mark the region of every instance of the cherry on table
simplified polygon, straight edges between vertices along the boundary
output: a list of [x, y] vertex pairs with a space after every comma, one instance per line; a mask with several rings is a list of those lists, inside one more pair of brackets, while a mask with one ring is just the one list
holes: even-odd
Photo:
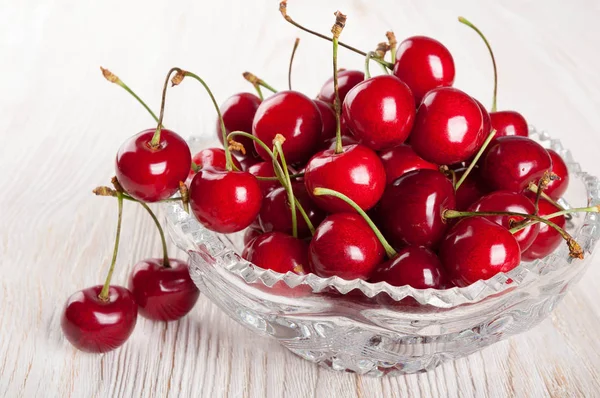
[[[236, 94], [230, 97], [221, 105], [220, 109], [227, 135], [234, 131], [252, 132], [252, 123], [257, 110], [261, 102], [260, 98], [253, 94], [244, 92]], [[235, 140], [243, 145], [247, 152], [245, 156], [240, 153], [236, 155], [241, 158], [250, 157], [257, 157], [254, 147], [253, 141], [244, 136], [238, 136]], [[216, 121], [216, 133], [219, 140], [223, 145], [223, 136], [219, 120]]]
[[144, 318], [160, 321], [171, 321], [180, 319], [191, 311], [198, 299], [200, 293], [190, 276], [187, 262], [176, 259], [169, 259], [169, 267], [164, 267], [163, 259], [151, 258], [138, 262], [133, 268], [129, 281], [129, 288], [138, 306], [139, 312]]
[[402, 144], [378, 153], [383, 163], [386, 172], [387, 184], [391, 184], [399, 177], [413, 170], [423, 169], [438, 170], [439, 166], [425, 160], [415, 153], [411, 146], [404, 144]]
[[62, 314], [61, 327], [65, 336], [70, 343], [80, 350], [93, 353], [104, 353], [115, 349], [123, 344], [129, 337], [133, 331], [137, 320], [138, 307], [130, 291], [122, 286], [110, 286], [108, 293], [108, 300], [104, 301], [98, 297], [103, 287], [99, 285], [75, 292], [67, 301]]
[[[364, 74], [362, 71], [352, 70], [340, 70], [338, 73], [338, 88], [340, 103], [344, 101], [346, 94], [355, 86], [364, 80]], [[333, 105], [335, 99], [334, 82], [333, 76], [325, 82], [320, 91], [317, 99]]]
[[562, 197], [567, 190], [570, 178], [567, 166], [565, 162], [557, 152], [549, 148], [547, 151], [552, 161], [552, 166], [551, 171], [558, 178], [550, 181], [544, 192], [553, 199], [557, 200]]
[[486, 280], [501, 272], [507, 272], [518, 266], [521, 260], [521, 251], [516, 239], [507, 229], [491, 221], [481, 217], [468, 217], [457, 222], [448, 232], [441, 243], [439, 253], [440, 259], [452, 282], [458, 286], [467, 286], [479, 280]]
[[[531, 261], [545, 257], [554, 251], [561, 243], [563, 239], [559, 233], [553, 228], [545, 224], [541, 223], [539, 227], [539, 231], [534, 241], [522, 255], [523, 260], [527, 261]], [[538, 211], [538, 215], [542, 217], [560, 211], [560, 209], [548, 201], [540, 197]], [[564, 216], [559, 216], [553, 218], [550, 220], [561, 228], [564, 228], [566, 224], [566, 220]], [[535, 194], [531, 192], [528, 192], [524, 194], [532, 200], [535, 200]]]
[[188, 146], [184, 139], [174, 132], [163, 128], [160, 135], [160, 140], [156, 148], [150, 144], [157, 129], [145, 130], [126, 140], [117, 152], [115, 169], [117, 178], [125, 191], [134, 198], [146, 202], [154, 202], [167, 199], [178, 191], [180, 182], [185, 181], [190, 171], [191, 159], [191, 154]]

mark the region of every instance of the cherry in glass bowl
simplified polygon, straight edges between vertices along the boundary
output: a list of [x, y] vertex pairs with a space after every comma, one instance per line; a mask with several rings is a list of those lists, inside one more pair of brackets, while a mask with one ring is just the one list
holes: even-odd
[[[561, 300], [569, 288], [579, 280], [591, 261], [593, 252], [600, 235], [600, 216], [594, 213], [574, 214], [568, 222], [567, 229], [580, 244], [585, 252], [585, 260], [569, 258], [567, 245], [563, 244], [547, 257], [531, 262], [524, 262], [508, 273], [501, 273], [488, 280], [477, 282], [467, 287], [442, 290], [394, 287], [384, 282], [371, 283], [360, 280], [345, 280], [338, 277], [322, 278], [312, 274], [302, 276], [291, 273], [282, 274], [256, 266], [241, 258], [243, 232], [228, 235], [218, 234], [204, 228], [175, 201], [166, 205], [168, 231], [175, 243], [190, 255], [190, 274], [200, 290], [232, 318], [256, 333], [273, 338], [298, 356], [332, 369], [376, 376], [427, 371], [445, 361], [463, 357], [510, 336], [527, 331], [545, 319]], [[559, 153], [567, 163], [571, 177], [570, 185], [561, 202], [566, 207], [590, 206], [600, 203], [600, 181], [584, 172], [557, 140], [552, 140], [546, 133], [530, 128], [530, 137]], [[191, 139], [190, 144], [194, 149], [201, 141]]]

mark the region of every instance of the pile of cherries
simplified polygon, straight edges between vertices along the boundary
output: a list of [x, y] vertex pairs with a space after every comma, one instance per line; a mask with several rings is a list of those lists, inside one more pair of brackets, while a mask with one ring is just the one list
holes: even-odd
[[[595, 207], [565, 210], [557, 204], [570, 182], [567, 167], [559, 155], [528, 138], [528, 126], [521, 113], [495, 110], [496, 84], [494, 79], [494, 102], [490, 111], [468, 94], [452, 86], [455, 75], [454, 61], [448, 49], [437, 40], [422, 36], [409, 37], [398, 45], [392, 32], [387, 32], [388, 42], [379, 44], [376, 51], [365, 53], [338, 41], [347, 17], [338, 12], [330, 38], [299, 25], [287, 13], [285, 1], [279, 7], [287, 22], [333, 42], [333, 77], [326, 81], [315, 100], [291, 88], [280, 92], [250, 73], [243, 74], [255, 87], [258, 94], [238, 93], [219, 106], [201, 77], [176, 67], [169, 71], [164, 87], [159, 118], [118, 77], [103, 69], [105, 77], [135, 95], [159, 124], [128, 139], [117, 152], [114, 187], [98, 187], [95, 193], [118, 198], [119, 218], [113, 261], [105, 284], [80, 291], [69, 298], [61, 322], [68, 341], [86, 351], [105, 352], [121, 345], [133, 331], [138, 311], [146, 318], [163, 321], [179, 319], [191, 310], [200, 294], [190, 279], [186, 262], [169, 258], [161, 226], [147, 203], [178, 200], [207, 228], [222, 234], [245, 230], [243, 257], [259, 267], [280, 272], [367, 280], [420, 289], [462, 287], [513, 269], [523, 260], [530, 261], [548, 256], [565, 238], [573, 257], [583, 257], [582, 249], [564, 229], [568, 212], [599, 210]], [[163, 126], [164, 107], [168, 83], [179, 85], [187, 77], [199, 81], [208, 92], [219, 115], [216, 130], [224, 148], [205, 148], [192, 157], [185, 139]], [[109, 285], [118, 249], [123, 200], [137, 202], [147, 210], [156, 223], [163, 242], [164, 258], [143, 260], [133, 268], [128, 288]], [[346, 47], [365, 56], [365, 71], [337, 69], [337, 46]], [[368, 67], [372, 60], [382, 66], [384, 74], [372, 77]], [[493, 57], [487, 40], [476, 27], [462, 18], [458, 19], [482, 36]], [[274, 92], [263, 100], [262, 87]], [[387, 50], [391, 55], [391, 62], [385, 60]]]

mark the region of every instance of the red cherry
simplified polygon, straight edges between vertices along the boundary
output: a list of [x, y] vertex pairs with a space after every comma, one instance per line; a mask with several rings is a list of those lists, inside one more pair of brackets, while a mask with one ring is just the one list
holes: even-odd
[[[193, 156], [192, 161], [201, 168], [205, 168], [209, 167], [215, 169], [226, 170], [226, 159], [225, 150], [221, 148], [205, 148], [200, 151]], [[239, 170], [243, 169], [240, 163], [236, 158], [232, 158], [233, 163]], [[192, 177], [195, 173], [192, 169], [187, 177]]]
[[[480, 134], [479, 141], [477, 144], [477, 147], [480, 148], [490, 133], [492, 128], [491, 123], [491, 119], [490, 115], [485, 108], [481, 102], [474, 98], [472, 98], [477, 104], [482, 115], [482, 133]], [[498, 137], [496, 133], [494, 137]]]
[[395, 257], [377, 266], [369, 280], [374, 283], [384, 281], [394, 286], [401, 286], [408, 285], [416, 289], [425, 289], [429, 288], [438, 289], [442, 289], [446, 287], [447, 282], [445, 272], [437, 256], [432, 252], [426, 248], [414, 246], [407, 246], [399, 251]]
[[75, 292], [67, 301], [62, 314], [61, 325], [63, 332], [70, 343], [80, 350], [95, 353], [104, 353], [115, 349], [123, 344], [132, 333], [136, 324], [138, 308], [130, 291], [120, 286], [110, 286], [108, 293], [108, 301], [103, 301], [98, 297], [103, 286], [99, 285]]
[[[275, 177], [275, 174], [272, 162], [268, 161], [266, 162], [260, 162], [253, 165], [249, 167], [247, 171], [251, 174], [255, 176], [262, 177]], [[282, 185], [276, 180], [258, 180], [261, 190], [264, 196], [265, 196], [274, 189]]]
[[[546, 224], [541, 223], [539, 227], [539, 231], [536, 238], [526, 251], [522, 255], [523, 260], [527, 261], [531, 261], [545, 257], [554, 251], [561, 243], [563, 239], [557, 231]], [[538, 209], [538, 214], [540, 218], [559, 211], [561, 210], [545, 199], [540, 198]], [[550, 220], [561, 228], [564, 228], [566, 224], [566, 220], [564, 216], [558, 216], [560, 217], [555, 217]], [[525, 195], [532, 200], [535, 200], [535, 194], [529, 192]]]
[[[286, 159], [290, 164], [306, 161], [313, 154], [322, 131], [322, 124], [319, 110], [313, 101], [303, 94], [295, 91], [283, 91], [275, 94], [262, 102], [255, 115], [252, 128], [254, 135], [268, 145], [272, 145], [273, 140], [277, 134], [281, 134], [285, 139], [283, 146]], [[271, 160], [269, 154], [255, 142], [255, 148], [260, 156], [267, 161]]]
[[245, 246], [255, 238], [263, 234], [264, 232], [259, 228], [261, 227], [255, 228], [251, 225], [251, 226], [247, 228], [244, 234], [243, 241], [244, 246]]
[[179, 183], [186, 180], [190, 170], [191, 160], [190, 150], [185, 140], [171, 130], [161, 129], [160, 142], [158, 148], [154, 149], [149, 145], [156, 130], [150, 129], [141, 132], [125, 141], [120, 148], [116, 157], [116, 175], [123, 189], [131, 196], [141, 201], [148, 202], [154, 202], [169, 198], [179, 190]]
[[351, 207], [339, 199], [331, 196], [313, 196], [313, 190], [318, 187], [331, 189], [342, 193], [354, 201], [364, 210], [370, 209], [378, 202], [385, 188], [386, 179], [384, 166], [375, 152], [362, 145], [350, 145], [343, 148], [343, 152], [337, 155], [334, 150], [328, 150], [315, 154], [308, 163], [305, 170], [304, 181], [308, 193], [317, 205], [328, 212], [344, 212], [353, 211]]
[[549, 183], [544, 191], [548, 195], [553, 199], [557, 200], [563, 196], [567, 189], [570, 180], [569, 175], [568, 169], [566, 164], [560, 155], [552, 149], [548, 149], [547, 151], [552, 161], [552, 166], [551, 170], [559, 179], [553, 180]]
[[350, 280], [358, 278], [367, 279], [375, 267], [383, 260], [385, 252], [382, 245], [373, 231], [362, 217], [355, 213], [339, 213], [328, 216], [317, 229], [309, 245], [309, 257], [310, 269], [319, 276], [324, 277], [338, 276], [342, 278]]
[[[263, 159], [259, 157], [250, 156], [246, 156], [244, 157], [239, 159], [239, 162], [241, 166], [241, 170], [245, 171], [249, 171], [250, 167], [256, 164], [263, 162]], [[237, 160], [236, 158], [234, 161]], [[253, 146], [252, 149], [254, 149]]]
[[[470, 207], [468, 211], [483, 212], [495, 211], [502, 212], [509, 212], [535, 214], [535, 208], [534, 203], [523, 194], [506, 191], [497, 191], [481, 198]], [[529, 248], [537, 236], [540, 226], [539, 224], [534, 224], [523, 229], [513, 234], [523, 252]], [[523, 217], [513, 216], [486, 216], [487, 219], [509, 230], [514, 226], [513, 223], [518, 223], [524, 219]]]
[[440, 249], [440, 259], [451, 279], [458, 286], [467, 286], [479, 280], [486, 280], [501, 272], [507, 272], [520, 265], [521, 253], [519, 245], [511, 233], [503, 227], [482, 217], [471, 217], [460, 220], [452, 227], [442, 241]]
[[497, 190], [507, 190], [515, 192], [520, 192], [527, 187], [530, 182], [537, 182], [552, 166], [552, 161], [547, 151], [538, 143], [528, 138], [524, 137], [510, 136], [512, 137], [502, 137], [495, 140], [489, 148], [483, 160], [481, 170], [481, 176], [492, 189]]
[[[249, 93], [239, 93], [230, 97], [222, 104], [220, 108], [227, 135], [234, 131], [242, 131], [252, 133], [252, 125], [255, 114], [261, 102], [260, 98], [253, 94]], [[253, 140], [242, 136], [238, 136], [234, 139], [243, 145], [247, 152], [247, 156], [243, 156], [239, 151], [236, 155], [242, 157], [253, 157], [254, 149]], [[219, 120], [216, 121], [216, 133], [219, 140], [223, 145], [223, 138]]]
[[402, 143], [406, 140], [412, 129], [416, 113], [413, 98], [410, 90], [404, 82], [394, 76], [386, 75], [381, 75], [366, 80], [358, 84], [347, 94], [342, 107], [344, 118], [354, 136], [363, 144], [375, 150], [386, 149]]
[[528, 125], [525, 119], [520, 113], [513, 111], [500, 111], [489, 113], [492, 128], [496, 129], [495, 139], [500, 137], [511, 136], [517, 136], [528, 137]]
[[[323, 151], [331, 150], [335, 150], [336, 146], [336, 137], [334, 137], [326, 140], [320, 145], [320, 149]], [[354, 138], [352, 136], [342, 135], [341, 139], [343, 147], [358, 144], [360, 143]]]
[[195, 217], [208, 229], [221, 233], [230, 233], [239, 231], [249, 226], [255, 219], [260, 211], [262, 200], [262, 195], [259, 183], [253, 175], [247, 172], [226, 171], [211, 169], [202, 169], [193, 178], [189, 188], [190, 204]]
[[[258, 217], [261, 228], [264, 232], [278, 231], [291, 235], [292, 231], [292, 225], [291, 212], [289, 203], [287, 193], [284, 187], [279, 187], [270, 192], [264, 199], [262, 207]], [[313, 225], [319, 225], [326, 215], [314, 204], [307, 192], [303, 182], [293, 182], [292, 187], [295, 197], [299, 201], [310, 220]], [[302, 238], [310, 236], [310, 231], [306, 223], [298, 210], [296, 210], [297, 220], [297, 227], [298, 237]]]
[[468, 160], [478, 151], [482, 138], [483, 132], [482, 128], [483, 122], [482, 114], [477, 104], [470, 96], [459, 90], [445, 87], [432, 90], [426, 94], [418, 110], [410, 142], [415, 152], [428, 161], [441, 165], [453, 164]]
[[397, 51], [396, 60], [393, 73], [408, 85], [415, 99], [415, 103], [419, 104], [426, 93], [435, 88], [442, 87], [452, 86], [455, 75], [455, 70], [453, 58], [447, 48], [437, 40], [423, 36], [414, 36], [407, 39], [400, 43]]
[[262, 268], [272, 270], [281, 273], [292, 272], [297, 274], [304, 275], [308, 264], [308, 244], [304, 241], [280, 232], [268, 232], [257, 237], [248, 243], [243, 250], [242, 257], [248, 261]]
[[455, 208], [455, 200], [454, 187], [444, 174], [434, 170], [420, 169], [405, 174], [399, 178], [392, 184], [387, 186], [378, 208], [378, 215], [384, 235], [389, 239], [396, 248], [407, 244], [418, 246], [435, 247], [445, 234], [447, 226], [442, 216], [443, 210]]
[[129, 288], [138, 306], [140, 314], [145, 318], [160, 321], [167, 321], [178, 320], [191, 311], [198, 299], [200, 293], [190, 276], [187, 263], [177, 259], [169, 259], [170, 268], [163, 265], [163, 259], [153, 258], [139, 261], [133, 268], [129, 281]]
[[[364, 81], [364, 72], [353, 70], [344, 70], [338, 72], [338, 91], [341, 104], [350, 90], [360, 82]], [[326, 81], [322, 87], [318, 96], [319, 100], [332, 104], [334, 103], [335, 95], [333, 77], [332, 77]]]
[[385, 168], [387, 180], [387, 184], [390, 184], [399, 177], [411, 171], [421, 169], [438, 170], [438, 166], [425, 160], [415, 153], [410, 145], [402, 144], [378, 153], [381, 159]]
[[319, 110], [322, 122], [321, 141], [332, 138], [335, 138], [336, 134], [336, 122], [334, 110], [330, 104], [320, 100], [314, 100], [316, 105]]
[[[456, 199], [456, 209], [460, 211], [465, 211], [475, 202], [485, 195], [487, 192], [485, 185], [480, 180], [475, 168], [466, 178], [456, 191], [455, 193]], [[455, 171], [457, 180], [461, 178], [466, 169], [463, 168]]]

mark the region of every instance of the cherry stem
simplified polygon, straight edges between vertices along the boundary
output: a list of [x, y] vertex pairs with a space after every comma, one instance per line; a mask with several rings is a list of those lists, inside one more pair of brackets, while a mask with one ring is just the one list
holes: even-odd
[[172, 83], [174, 85], [178, 85], [182, 81], [184, 77], [190, 77], [200, 82], [208, 94], [217, 113], [219, 121], [223, 139], [223, 143], [226, 157], [226, 171], [233, 171], [233, 162], [231, 152], [229, 149], [227, 138], [227, 134], [223, 118], [218, 104], [212, 92], [204, 80], [197, 75], [191, 72], [179, 69], [177, 75], [173, 78]]
[[137, 201], [148, 213], [151, 217], [155, 224], [158, 230], [160, 237], [162, 246], [163, 254], [163, 266], [170, 269], [170, 265], [166, 241], [164, 231], [158, 219], [155, 214], [147, 204], [141, 201]]
[[458, 17], [458, 21], [471, 28], [482, 38], [489, 52], [493, 64], [494, 80], [493, 98], [492, 103], [491, 112], [496, 112], [497, 108], [497, 85], [498, 87], [497, 80], [497, 67], [495, 57], [491, 47], [488, 41], [482, 32], [478, 28], [465, 18], [461, 16], [462, 17]]
[[473, 159], [468, 167], [461, 177], [455, 185], [455, 192], [460, 187], [477, 163], [483, 154], [485, 150], [495, 135], [497, 130], [492, 129], [492, 130]]
[[[292, 19], [287, 13], [287, 1], [280, 1], [280, 6], [279, 8], [280, 12], [286, 21], [296, 27], [302, 30], [318, 37], [325, 40], [329, 41], [333, 41], [332, 38], [317, 32], [309, 29], [301, 25]], [[363, 57], [367, 55], [367, 53], [349, 45], [339, 41], [339, 45], [354, 52], [363, 56]], [[374, 59], [379, 63], [385, 66], [390, 69], [393, 69], [393, 64], [385, 61], [386, 60]]]
[[244, 78], [245, 79], [252, 84], [259, 91], [259, 95], [262, 100], [262, 94], [260, 91], [259, 87], [263, 87], [269, 90], [274, 93], [277, 93], [278, 91], [263, 80], [259, 78], [255, 75], [252, 73], [247, 71], [242, 74]]
[[150, 143], [150, 147], [154, 149], [158, 148], [160, 143], [160, 139], [163, 123], [165, 103], [166, 101], [166, 94], [169, 80], [172, 73], [175, 72], [180, 73], [181, 69], [176, 67], [170, 69], [165, 80], [163, 87], [159, 119], [157, 120], [158, 125]]
[[[542, 191], [540, 195], [544, 199], [552, 204], [556, 207], [562, 210], [566, 210], [562, 206], [544, 192]], [[538, 185], [533, 182], [529, 184], [528, 189], [534, 193], [537, 194], [539, 190], [538, 189]]]
[[292, 229], [292, 236], [297, 239], [298, 233], [297, 222], [295, 198], [292, 187], [289, 173], [282, 146], [283, 141], [286, 139], [278, 133], [273, 141], [274, 146], [273, 153], [274, 154], [273, 163], [274, 170], [277, 168], [278, 156], [280, 157], [283, 171], [283, 179], [282, 184], [287, 193], [291, 213]]
[[298, 47], [300, 40], [299, 38], [296, 38], [294, 44], [289, 63], [288, 74], [288, 89], [292, 91], [292, 78], [291, 80], [292, 72], [292, 67], [296, 51]]
[[368, 52], [365, 58], [365, 67], [364, 65], [365, 73], [365, 80], [370, 79], [371, 77], [369, 66], [372, 58], [373, 60], [375, 53], [371, 51], [372, 52]]
[[180, 181], [179, 186], [179, 190], [183, 207], [186, 212], [189, 213], [189, 190], [186, 184], [182, 181]]
[[[569, 209], [564, 209], [554, 213], [552, 213], [542, 217], [544, 219], [552, 219], [561, 216], [565, 216], [570, 215], [573, 213], [596, 213], [600, 212], [600, 205], [595, 206], [575, 208]], [[540, 221], [534, 220], [514, 227], [510, 229], [510, 233], [515, 233], [531, 225], [538, 223]]]
[[107, 69], [101, 66], [100, 68], [104, 77], [110, 82], [118, 85], [124, 89], [138, 101], [147, 111], [153, 118], [157, 123], [159, 119], [155, 114], [143, 100], [129, 87], [117, 76]]
[[345, 15], [338, 11], [335, 13], [336, 21], [332, 28], [333, 40], [332, 38], [333, 48], [333, 74], [334, 92], [335, 96], [334, 101], [334, 107], [336, 123], [336, 139], [335, 154], [343, 153], [343, 149], [341, 133], [341, 107], [339, 94], [338, 77], [337, 55], [338, 49], [338, 39], [345, 25], [346, 17]]
[[[540, 216], [525, 213], [496, 211], [480, 212], [474, 212], [450, 210], [448, 209], [443, 212], [442, 217], [445, 219], [449, 219], [465, 217], [482, 216], [484, 217], [489, 216], [517, 216], [532, 220], [546, 224], [557, 231], [563, 239], [565, 239], [570, 249], [570, 257], [583, 258], [583, 252], [578, 243], [574, 240], [570, 234], [553, 222], [545, 218], [539, 217]], [[512, 230], [509, 232], [513, 233]]]
[[323, 195], [333, 196], [343, 201], [349, 205], [360, 214], [367, 223], [371, 228], [384, 248], [388, 258], [392, 258], [398, 254], [391, 246], [387, 241], [381, 232], [362, 208], [359, 206], [351, 199], [345, 195], [337, 191], [326, 188], [315, 188], [312, 193], [316, 196], [325, 196]]
[[[108, 196], [117, 197], [117, 191], [109, 187], [104, 186], [100, 186], [95, 188], [92, 192], [98, 196]], [[168, 202], [180, 201], [183, 198], [179, 197], [169, 198], [158, 201], [163, 203]], [[134, 202], [140, 202], [134, 198], [123, 192], [123, 199]]]
[[122, 222], [123, 198], [123, 194], [120, 192], [115, 192], [118, 200], [118, 217], [116, 233], [115, 241], [111, 263], [108, 274], [102, 289], [98, 297], [102, 301], [106, 302], [110, 300], [108, 295], [110, 286], [110, 282], [113, 274], [116, 262], [118, 251], [120, 239], [121, 227]]

